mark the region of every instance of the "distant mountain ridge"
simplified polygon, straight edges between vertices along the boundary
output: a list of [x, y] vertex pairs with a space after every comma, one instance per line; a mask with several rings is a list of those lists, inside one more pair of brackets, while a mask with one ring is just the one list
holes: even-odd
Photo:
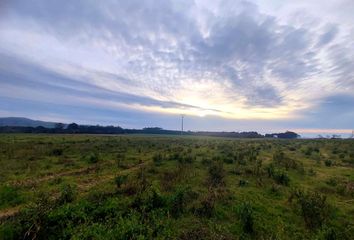
[[2, 117], [4, 118], [0, 118], [0, 126], [5, 126], [24, 127], [36, 127], [41, 126], [47, 128], [54, 128], [57, 123], [55, 122], [49, 122], [37, 120], [33, 120], [28, 118], [20, 117]]

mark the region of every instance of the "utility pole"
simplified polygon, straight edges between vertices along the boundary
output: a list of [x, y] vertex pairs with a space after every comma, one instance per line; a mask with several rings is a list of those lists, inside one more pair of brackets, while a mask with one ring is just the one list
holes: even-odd
[[182, 113], [181, 118], [181, 135], [183, 135], [184, 127], [184, 116]]

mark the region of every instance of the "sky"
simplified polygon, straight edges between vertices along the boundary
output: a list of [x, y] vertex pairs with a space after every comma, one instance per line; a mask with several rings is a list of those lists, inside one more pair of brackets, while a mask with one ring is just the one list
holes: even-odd
[[49, 121], [86, 124], [117, 125], [127, 128], [137, 128], [157, 126], [167, 129], [180, 129], [181, 114], [185, 115], [185, 130], [278, 132], [292, 130], [304, 135], [331, 134], [349, 135], [354, 127], [354, 0], [299, 0], [295, 1], [277, 0], [120, 0], [116, 1], [76, 0], [1, 0], [0, 5], [0, 117], [17, 116]]

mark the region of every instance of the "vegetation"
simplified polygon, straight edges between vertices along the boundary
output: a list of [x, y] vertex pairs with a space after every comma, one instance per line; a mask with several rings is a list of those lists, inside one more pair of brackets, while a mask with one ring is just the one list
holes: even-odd
[[[200, 136], [121, 135], [1, 134], [0, 142], [0, 239], [354, 239], [354, 140], [326, 139], [319, 140], [249, 139], [219, 138]], [[70, 126], [77, 130], [79, 126]]]
[[[39, 127], [12, 126], [0, 126], [0, 133], [57, 133], [62, 133], [100, 134], [157, 134], [174, 135], [178, 135], [182, 133], [177, 130], [167, 130], [157, 127], [152, 127], [140, 129], [124, 129], [118, 126], [80, 125], [73, 123], [66, 125], [61, 123], [57, 123], [54, 128], [38, 126]], [[288, 131], [284, 133], [270, 134], [263, 135], [256, 132], [219, 132], [199, 131], [195, 132], [191, 131], [183, 132], [184, 135], [205, 136], [223, 137], [242, 138], [277, 138], [292, 139], [297, 138], [300, 136], [293, 132]]]

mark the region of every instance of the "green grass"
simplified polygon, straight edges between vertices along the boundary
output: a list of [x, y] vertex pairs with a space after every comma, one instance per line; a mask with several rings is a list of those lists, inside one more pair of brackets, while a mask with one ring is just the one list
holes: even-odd
[[189, 136], [125, 135], [119, 136], [89, 135], [3, 134], [0, 139], [0, 239], [211, 239], [354, 239], [354, 140], [274, 140], [260, 139], [254, 140]]

